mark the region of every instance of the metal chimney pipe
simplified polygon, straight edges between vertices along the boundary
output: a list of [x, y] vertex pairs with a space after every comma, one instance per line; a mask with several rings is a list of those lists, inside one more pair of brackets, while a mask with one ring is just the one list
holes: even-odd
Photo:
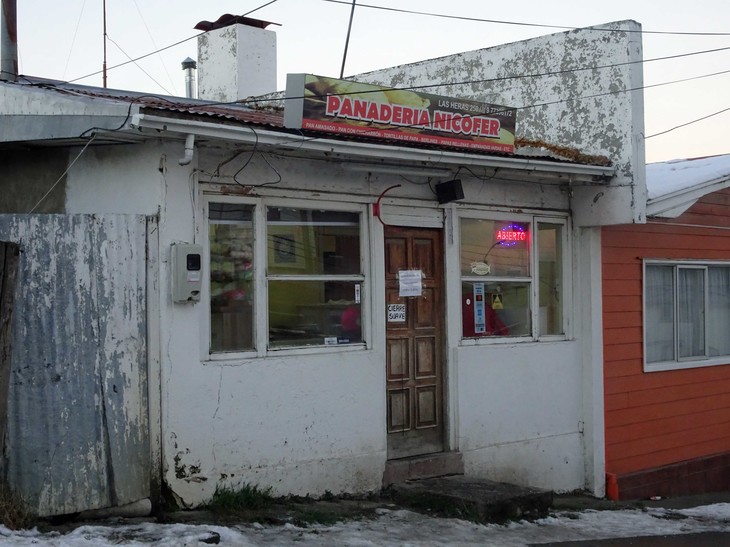
[[0, 79], [13, 81], [17, 80], [18, 70], [17, 37], [17, 17], [16, 0], [2, 0], [2, 9], [0, 13]]
[[197, 68], [197, 63], [188, 56], [182, 63], [182, 68], [185, 72], [186, 98], [196, 98], [196, 84], [195, 71]]

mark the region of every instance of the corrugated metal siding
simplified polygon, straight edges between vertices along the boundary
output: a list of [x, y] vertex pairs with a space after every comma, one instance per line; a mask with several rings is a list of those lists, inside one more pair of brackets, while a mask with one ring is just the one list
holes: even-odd
[[10, 382], [8, 435], [6, 446], [9, 482], [43, 515], [62, 514], [129, 503], [149, 496], [150, 459], [147, 396], [145, 279], [146, 217], [125, 215], [0, 215], [0, 239], [20, 243], [21, 251], [13, 325], [12, 365]]
[[[675, 221], [667, 223], [603, 228], [602, 237], [603, 261], [604, 378], [605, 382], [606, 467], [609, 473], [624, 474], [730, 451], [730, 365], [650, 373], [643, 373], [642, 318], [642, 258], [659, 258], [730, 259], [730, 230], [681, 226], [677, 223], [716, 225], [726, 227], [730, 222], [730, 194], [725, 191], [706, 196]], [[719, 204], [724, 212], [716, 210]]]

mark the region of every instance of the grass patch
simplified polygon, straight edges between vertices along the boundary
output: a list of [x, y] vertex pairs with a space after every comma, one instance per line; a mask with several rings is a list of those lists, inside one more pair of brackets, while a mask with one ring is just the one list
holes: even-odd
[[0, 482], [0, 521], [8, 528], [14, 530], [29, 528], [34, 522], [36, 517], [32, 512], [23, 498], [13, 490], [4, 482]]
[[206, 506], [207, 509], [219, 513], [235, 513], [243, 511], [262, 509], [270, 507], [275, 501], [271, 494], [271, 486], [263, 489], [256, 485], [252, 485], [248, 483], [238, 488], [217, 487], [210, 502]]

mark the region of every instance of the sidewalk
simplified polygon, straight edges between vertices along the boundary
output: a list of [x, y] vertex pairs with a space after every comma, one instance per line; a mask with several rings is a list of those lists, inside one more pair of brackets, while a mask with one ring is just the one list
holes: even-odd
[[654, 508], [677, 509], [683, 509], [719, 503], [730, 503], [730, 491], [713, 493], [664, 498], [656, 500], [629, 500], [616, 502], [606, 499], [596, 498], [584, 493], [556, 494], [553, 499], [552, 510], [559, 511], [608, 510]]

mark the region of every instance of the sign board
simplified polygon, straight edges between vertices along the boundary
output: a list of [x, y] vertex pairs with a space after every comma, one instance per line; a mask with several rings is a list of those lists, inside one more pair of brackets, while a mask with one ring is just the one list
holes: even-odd
[[303, 129], [375, 138], [395, 139], [419, 144], [438, 145], [494, 152], [513, 153], [517, 109], [465, 99], [454, 98], [408, 90], [384, 87], [306, 74], [288, 74], [287, 81], [284, 124], [288, 128]]
[[387, 309], [387, 322], [406, 322], [406, 304], [388, 304]]

